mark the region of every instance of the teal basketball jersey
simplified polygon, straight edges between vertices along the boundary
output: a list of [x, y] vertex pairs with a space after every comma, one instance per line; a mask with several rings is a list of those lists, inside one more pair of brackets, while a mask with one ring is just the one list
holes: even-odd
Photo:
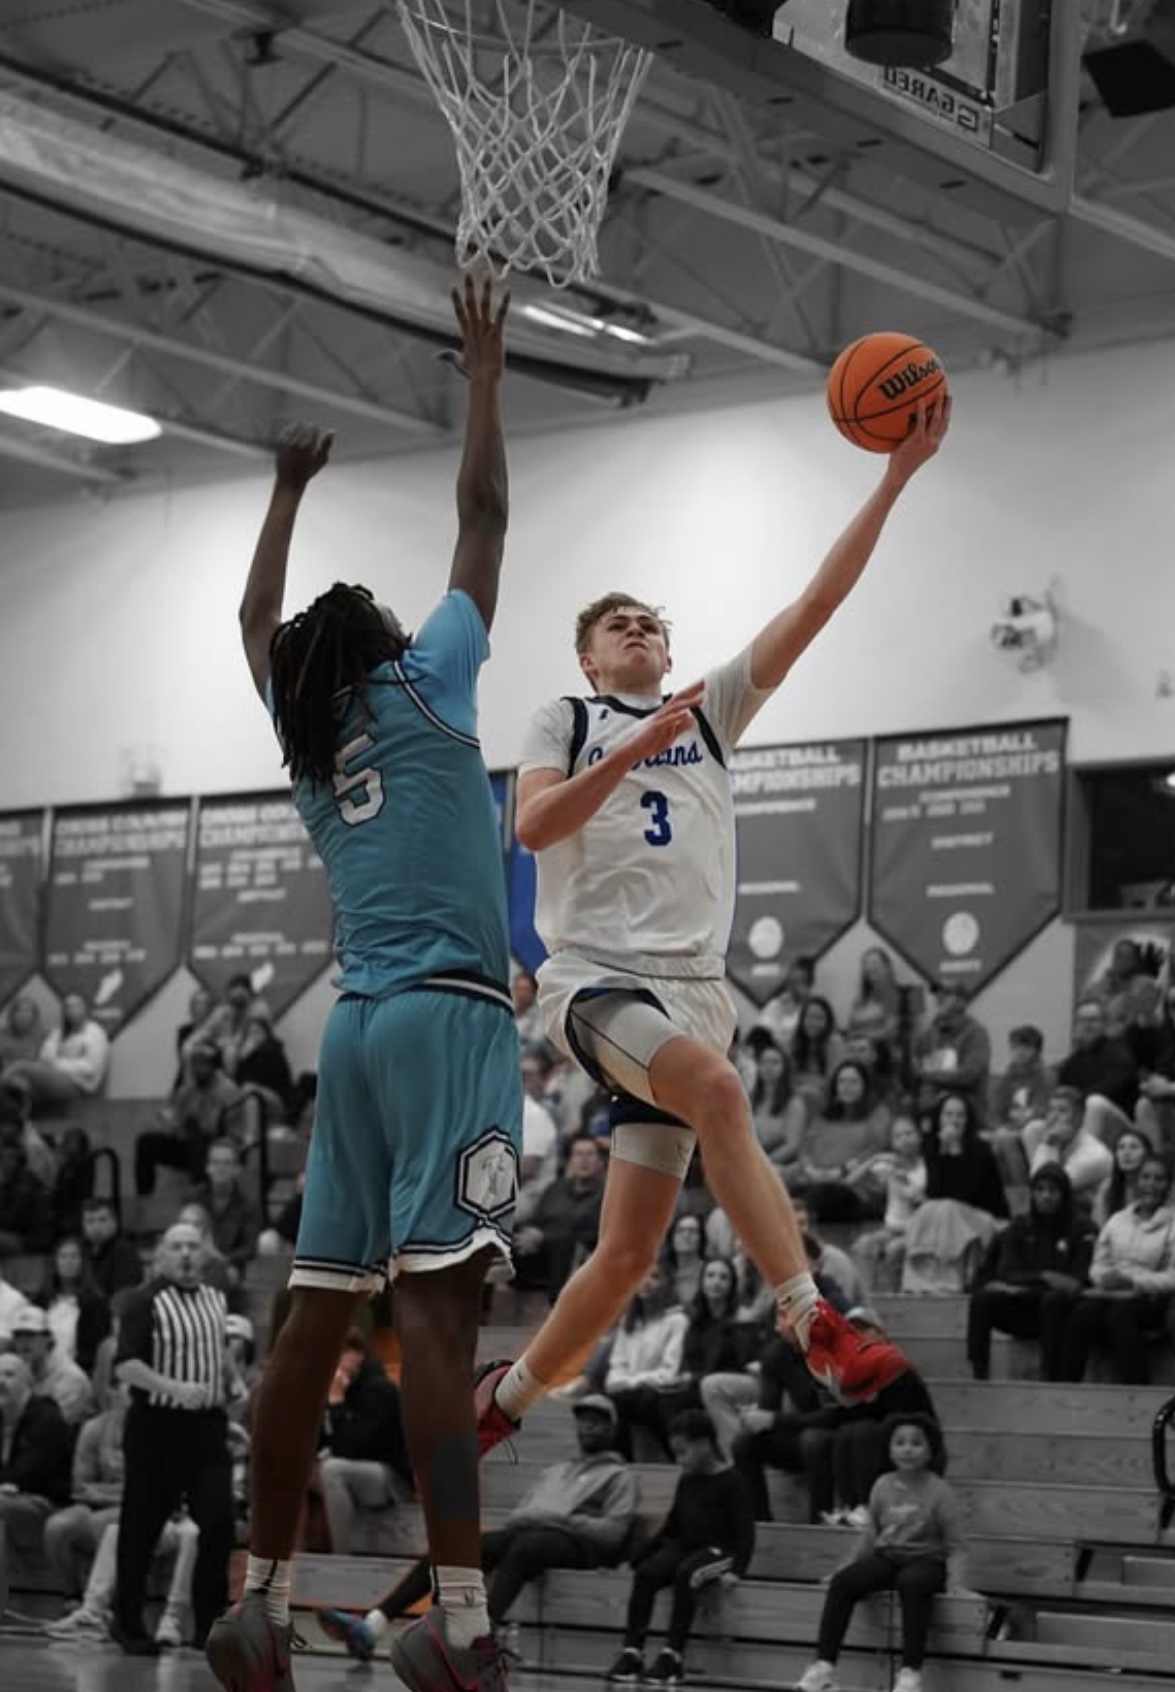
[[332, 783], [295, 782], [294, 800], [327, 872], [336, 918], [336, 949], [342, 968], [335, 984], [345, 991], [378, 999], [448, 974], [501, 992], [510, 981], [503, 845], [497, 811], [477, 736], [476, 678], [488, 655], [488, 638], [480, 613], [465, 592], [452, 591], [433, 611], [399, 662], [382, 664], [370, 673], [366, 709], [351, 702], [340, 725]]

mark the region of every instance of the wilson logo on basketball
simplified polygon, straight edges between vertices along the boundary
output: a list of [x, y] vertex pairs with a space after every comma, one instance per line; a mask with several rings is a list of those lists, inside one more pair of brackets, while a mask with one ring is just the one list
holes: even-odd
[[897, 399], [903, 393], [940, 371], [941, 365], [937, 358], [933, 358], [926, 363], [911, 363], [903, 370], [892, 374], [879, 382], [880, 391], [888, 399]]

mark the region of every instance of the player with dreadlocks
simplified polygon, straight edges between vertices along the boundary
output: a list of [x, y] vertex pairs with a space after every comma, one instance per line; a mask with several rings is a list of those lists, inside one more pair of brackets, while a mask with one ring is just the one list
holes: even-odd
[[507, 307], [468, 280], [454, 300], [463, 336], [469, 412], [457, 490], [459, 533], [446, 595], [413, 639], [367, 589], [336, 584], [288, 622], [281, 621], [289, 548], [302, 495], [329, 458], [331, 436], [303, 426], [285, 433], [278, 447], [275, 484], [240, 610], [249, 669], [275, 723], [300, 813], [328, 874], [335, 912], [341, 993], [325, 1027], [303, 1211], [291, 1277], [292, 1307], [264, 1373], [252, 1443], [251, 1545], [243, 1597], [209, 1632], [208, 1661], [227, 1692], [293, 1692], [288, 1609], [291, 1553], [327, 1396], [358, 1302], [395, 1276], [404, 1423], [424, 1511], [438, 1605], [393, 1645], [394, 1668], [412, 1692], [506, 1692], [502, 1659], [490, 1632], [482, 1578], [473, 1371], [482, 1284], [491, 1261], [509, 1254], [521, 1132], [520, 1062], [510, 994], [505, 889], [496, 809], [476, 735], [476, 686], [496, 605], [507, 520], [507, 473], [499, 404]]

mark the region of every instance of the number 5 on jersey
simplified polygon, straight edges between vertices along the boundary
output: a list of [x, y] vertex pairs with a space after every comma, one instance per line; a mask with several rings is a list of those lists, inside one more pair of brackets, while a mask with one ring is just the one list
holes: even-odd
[[349, 826], [355, 826], [373, 818], [383, 809], [384, 797], [381, 775], [372, 766], [365, 766], [353, 771], [348, 771], [347, 766], [371, 750], [373, 743], [371, 736], [364, 732], [344, 746], [336, 756], [332, 782], [337, 807], [343, 822]]
[[644, 831], [644, 839], [650, 846], [659, 847], [669, 844], [672, 839], [672, 829], [669, 818], [669, 804], [665, 794], [651, 790], [643, 794], [640, 802], [643, 809], [650, 813], [650, 826]]

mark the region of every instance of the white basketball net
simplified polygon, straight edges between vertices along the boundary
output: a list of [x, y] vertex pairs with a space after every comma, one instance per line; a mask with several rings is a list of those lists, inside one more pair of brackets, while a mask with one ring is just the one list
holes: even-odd
[[541, 271], [556, 288], [590, 280], [599, 270], [597, 241], [617, 149], [652, 56], [622, 40], [604, 36], [564, 12], [537, 7], [536, 0], [480, 0], [481, 29], [471, 0], [397, 0], [399, 15], [413, 53], [453, 132], [461, 180], [462, 210], [457, 233], [457, 255], [463, 266], [481, 260], [499, 279], [512, 269]]

